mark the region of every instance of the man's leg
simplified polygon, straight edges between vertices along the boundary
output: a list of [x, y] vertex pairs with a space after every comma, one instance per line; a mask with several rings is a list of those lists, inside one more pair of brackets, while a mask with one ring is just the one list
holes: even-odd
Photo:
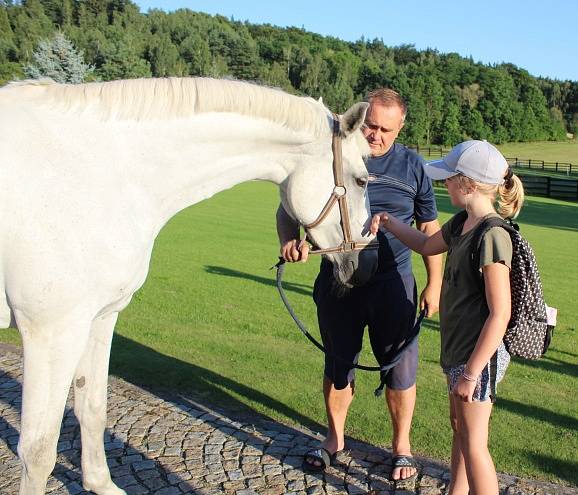
[[[400, 342], [412, 333], [415, 317], [415, 306], [417, 298], [415, 281], [412, 274], [404, 277], [388, 279], [373, 294], [374, 299], [373, 304], [380, 309], [374, 316], [369, 327], [369, 333], [373, 351], [381, 365], [390, 364], [392, 357], [392, 345], [395, 350]], [[416, 377], [418, 361], [418, 342], [417, 337], [404, 351], [398, 363], [390, 369], [385, 378], [386, 392], [386, 399], [392, 422], [393, 435], [392, 442], [393, 457], [400, 456], [407, 456], [406, 463], [411, 465], [393, 467], [391, 477], [394, 480], [406, 479], [415, 475], [417, 471], [411, 458], [410, 432], [416, 398]], [[402, 459], [397, 462], [403, 464]]]
[[[314, 299], [317, 306], [317, 312], [320, 331], [323, 344], [326, 350], [323, 389], [328, 424], [327, 435], [321, 446], [331, 455], [343, 449], [345, 444], [344, 437], [345, 423], [348, 411], [354, 395], [354, 370], [347, 364], [356, 362], [361, 349], [365, 324], [360, 308], [358, 292], [356, 288], [342, 296], [337, 296], [332, 289], [332, 274], [330, 278], [322, 271], [316, 281], [314, 289]], [[308, 454], [305, 455], [305, 463], [315, 467], [320, 467], [323, 463], [316, 457]], [[340, 359], [333, 357], [337, 355]]]
[[[393, 456], [404, 455], [411, 456], [410, 432], [416, 397], [416, 386], [414, 383], [409, 389], [401, 390], [386, 388], [386, 398], [392, 422], [393, 434], [392, 444]], [[391, 477], [395, 480], [406, 479], [416, 474], [416, 467], [398, 467], [393, 469]]]
[[322, 445], [331, 453], [339, 451], [344, 448], [344, 431], [347, 414], [354, 395], [354, 382], [348, 384], [345, 388], [340, 390], [336, 389], [332, 381], [324, 377], [323, 387], [328, 423], [328, 430], [326, 438]]

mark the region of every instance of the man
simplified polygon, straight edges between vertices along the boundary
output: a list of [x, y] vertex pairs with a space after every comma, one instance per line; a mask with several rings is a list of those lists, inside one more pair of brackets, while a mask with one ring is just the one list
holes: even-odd
[[[379, 262], [377, 272], [365, 286], [352, 289], [344, 295], [334, 294], [331, 262], [323, 260], [315, 285], [314, 294], [322, 340], [329, 353], [339, 356], [347, 362], [356, 362], [361, 348], [364, 329], [367, 325], [374, 356], [382, 367], [391, 361], [391, 350], [397, 347], [411, 331], [414, 325], [417, 301], [415, 280], [412, 272], [410, 251], [389, 233], [379, 232]], [[417, 228], [430, 235], [439, 230], [435, 200], [431, 182], [423, 170], [423, 158], [395, 141], [405, 122], [406, 104], [397, 92], [383, 87], [368, 94], [369, 106], [362, 131], [369, 145], [371, 156], [366, 164], [369, 174], [368, 192], [372, 216], [385, 210], [411, 225], [415, 219]], [[393, 435], [392, 443], [393, 457], [392, 480], [412, 478], [417, 472], [411, 452], [410, 430], [416, 396], [417, 340], [405, 350], [398, 364], [385, 376], [386, 400], [392, 421]], [[354, 370], [326, 354], [323, 390], [328, 420], [328, 434], [320, 448], [308, 452], [304, 458], [303, 468], [312, 471], [323, 471], [344, 447], [344, 432], [346, 416], [354, 394]], [[280, 205], [276, 216], [282, 256], [287, 261], [305, 261], [308, 256], [308, 245], [299, 243], [299, 229]], [[419, 300], [420, 307], [429, 317], [438, 310], [441, 281], [442, 256], [424, 257], [428, 280]]]

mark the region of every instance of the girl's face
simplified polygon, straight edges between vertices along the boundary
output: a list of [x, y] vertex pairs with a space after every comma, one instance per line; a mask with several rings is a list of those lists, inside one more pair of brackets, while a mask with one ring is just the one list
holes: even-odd
[[465, 208], [465, 193], [460, 186], [460, 182], [458, 179], [459, 175], [455, 175], [446, 179], [445, 180], [445, 185], [448, 191], [450, 199], [452, 205], [459, 208]]

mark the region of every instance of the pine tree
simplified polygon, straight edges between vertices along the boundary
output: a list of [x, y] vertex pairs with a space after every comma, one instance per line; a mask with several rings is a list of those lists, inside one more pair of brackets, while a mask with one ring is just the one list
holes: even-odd
[[82, 83], [86, 77], [95, 69], [84, 62], [82, 52], [77, 52], [71, 42], [60, 32], [56, 32], [52, 39], [44, 40], [40, 41], [37, 48], [33, 54], [33, 64], [29, 65], [25, 67], [25, 73], [28, 77], [36, 79], [48, 77], [52, 79], [56, 82], [63, 83]]

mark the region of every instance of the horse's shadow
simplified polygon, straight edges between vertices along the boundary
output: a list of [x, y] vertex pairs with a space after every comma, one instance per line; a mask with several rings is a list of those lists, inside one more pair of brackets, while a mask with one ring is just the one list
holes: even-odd
[[[220, 266], [209, 265], [204, 267], [207, 273], [216, 275], [249, 280], [265, 285], [276, 287], [276, 282], [274, 278], [269, 278], [257, 276], [253, 274], [239, 271]], [[312, 296], [312, 289], [311, 285], [284, 281], [283, 286], [284, 290], [296, 293], [307, 296]]]

